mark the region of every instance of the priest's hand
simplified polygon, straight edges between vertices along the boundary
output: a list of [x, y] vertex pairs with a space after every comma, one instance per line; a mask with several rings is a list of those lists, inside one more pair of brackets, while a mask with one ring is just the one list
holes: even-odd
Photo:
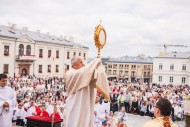
[[3, 105], [3, 107], [9, 107], [9, 103], [8, 102], [4, 102]]

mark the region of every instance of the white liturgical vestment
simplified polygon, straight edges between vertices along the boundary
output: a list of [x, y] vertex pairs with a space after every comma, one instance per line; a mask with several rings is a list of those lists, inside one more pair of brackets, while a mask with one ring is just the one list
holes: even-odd
[[[12, 127], [13, 110], [14, 106], [15, 108], [16, 102], [16, 94], [13, 90], [13, 89], [7, 86], [3, 87], [0, 86], [0, 127]], [[3, 109], [3, 104], [4, 102], [8, 102], [9, 104], [9, 106], [8, 110]]]
[[109, 88], [107, 80], [107, 77], [105, 73], [105, 69], [101, 63], [101, 59], [97, 58], [85, 66], [77, 70], [73, 69], [69, 70], [66, 74], [66, 86], [68, 98], [67, 97], [66, 108], [66, 121], [67, 127], [93, 127], [94, 121], [94, 109], [95, 97], [94, 88], [97, 88], [108, 100], [109, 98]]

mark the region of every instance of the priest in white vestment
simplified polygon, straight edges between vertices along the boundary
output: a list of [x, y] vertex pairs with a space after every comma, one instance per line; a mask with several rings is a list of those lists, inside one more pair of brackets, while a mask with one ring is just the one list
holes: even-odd
[[68, 96], [66, 104], [66, 121], [67, 127], [93, 127], [94, 119], [94, 108], [95, 96], [94, 89], [96, 88], [103, 94], [105, 98], [109, 99], [109, 88], [107, 80], [107, 77], [105, 73], [105, 69], [103, 65], [101, 63], [101, 59], [97, 58], [85, 66], [84, 66], [82, 57], [76, 57], [76, 56], [71, 60], [72, 68], [67, 72], [65, 77], [67, 94]]
[[11, 87], [6, 86], [7, 84], [7, 76], [4, 74], [0, 74], [0, 127], [10, 127], [12, 126], [13, 110], [14, 106], [15, 108], [16, 102], [16, 94]]

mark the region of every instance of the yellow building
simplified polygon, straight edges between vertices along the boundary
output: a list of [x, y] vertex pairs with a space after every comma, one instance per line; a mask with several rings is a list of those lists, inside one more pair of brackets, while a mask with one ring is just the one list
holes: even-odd
[[138, 56], [133, 57], [131, 56], [126, 56], [118, 58], [111, 58], [105, 61], [106, 70], [108, 77], [111, 81], [113, 79], [122, 80], [126, 80], [129, 82], [134, 82], [138, 81], [147, 82], [152, 82], [152, 78], [153, 64], [153, 58], [149, 57], [145, 57], [145, 55], [141, 54]]

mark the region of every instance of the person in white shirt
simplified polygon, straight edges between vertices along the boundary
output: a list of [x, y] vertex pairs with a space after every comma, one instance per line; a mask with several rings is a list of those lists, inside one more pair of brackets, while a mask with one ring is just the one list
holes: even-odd
[[24, 126], [24, 122], [22, 118], [21, 119], [22, 111], [23, 104], [21, 103], [18, 104], [18, 109], [16, 111], [14, 116], [14, 120], [16, 120], [16, 125], [20, 126]]
[[54, 106], [55, 104], [52, 100], [49, 106], [48, 104], [46, 111], [49, 113], [47, 114], [52, 114], [53, 112]]
[[105, 100], [102, 102], [103, 111], [105, 111], [105, 112], [104, 115], [105, 113], [104, 117], [109, 116], [110, 110], [110, 104], [108, 100], [107, 99], [103, 99]]
[[13, 112], [13, 108], [14, 108], [17, 102], [16, 101], [16, 94], [11, 87], [6, 86], [7, 84], [7, 75], [3, 74], [0, 74], [0, 127], [11, 127], [12, 125]]
[[117, 126], [118, 126], [121, 127], [119, 126], [126, 127], [127, 127], [127, 118], [128, 118], [127, 114], [125, 110], [125, 107], [123, 106], [122, 105], [121, 110], [118, 114], [118, 122]]
[[105, 112], [102, 105], [100, 103], [100, 98], [101, 97], [97, 96], [95, 101], [94, 112], [94, 127], [102, 127], [102, 123], [105, 117]]
[[66, 127], [66, 114], [65, 107], [61, 106], [60, 107], [60, 111], [61, 109], [60, 114], [62, 120], [63, 118], [63, 122], [60, 124], [62, 124], [61, 127]]

